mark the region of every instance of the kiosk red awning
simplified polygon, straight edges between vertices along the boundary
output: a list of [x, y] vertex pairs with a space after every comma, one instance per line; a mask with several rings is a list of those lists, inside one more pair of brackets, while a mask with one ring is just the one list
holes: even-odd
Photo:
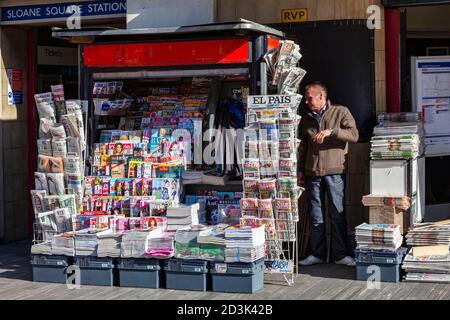
[[115, 44], [89, 45], [84, 47], [84, 65], [88, 67], [124, 67], [157, 66], [196, 65], [219, 64], [246, 63], [251, 62], [248, 39], [226, 39], [221, 40], [182, 41], [141, 43]]

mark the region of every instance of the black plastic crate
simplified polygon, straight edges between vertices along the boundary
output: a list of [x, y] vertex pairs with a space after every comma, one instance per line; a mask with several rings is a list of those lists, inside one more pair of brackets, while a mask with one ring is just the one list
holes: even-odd
[[210, 287], [210, 280], [208, 274], [209, 265], [207, 261], [195, 260], [190, 260], [170, 259], [164, 261], [164, 266], [166, 285], [167, 289], [199, 291], [207, 291]]
[[212, 262], [210, 271], [212, 275], [212, 290], [216, 292], [237, 293], [253, 293], [263, 288], [264, 284], [264, 268], [265, 270], [264, 260], [260, 260], [252, 263], [226, 263]]
[[161, 268], [159, 260], [151, 259], [119, 259], [117, 267], [119, 271], [120, 286], [123, 287], [154, 288], [160, 288], [160, 280]]
[[80, 285], [112, 286], [117, 282], [117, 275], [115, 271], [114, 259], [112, 258], [83, 257], [75, 257], [75, 265], [80, 268]]
[[62, 283], [66, 283], [68, 276], [66, 272], [67, 268], [71, 263], [71, 259], [67, 256], [63, 256], [31, 255], [31, 261], [33, 277], [33, 281], [40, 282]]

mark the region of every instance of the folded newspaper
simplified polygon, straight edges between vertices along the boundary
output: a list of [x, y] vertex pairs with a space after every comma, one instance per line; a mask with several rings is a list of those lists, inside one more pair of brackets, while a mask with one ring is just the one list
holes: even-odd
[[368, 224], [364, 223], [356, 227], [356, 237], [357, 247], [361, 249], [377, 249], [396, 250], [402, 245], [403, 241], [399, 225], [379, 224]]
[[412, 251], [410, 251], [403, 261], [402, 267], [407, 273], [405, 279], [406, 281], [429, 282], [445, 283], [450, 282], [450, 254], [444, 255], [436, 255], [424, 256], [416, 257], [412, 255]]
[[163, 228], [164, 227], [160, 226], [150, 231], [131, 230], [126, 232], [122, 235], [121, 250], [121, 258], [144, 258], [148, 249], [148, 244], [149, 240], [153, 237], [160, 237], [163, 233]]
[[120, 257], [121, 249], [122, 232], [114, 232], [110, 229], [96, 233], [98, 239], [97, 256], [100, 257]]
[[52, 255], [56, 255], [75, 256], [75, 249], [74, 234], [73, 232], [69, 232], [67, 233], [63, 233], [53, 236], [51, 246], [51, 251]]
[[416, 224], [414, 227], [410, 228], [406, 237], [406, 241], [408, 246], [422, 246], [445, 245], [450, 245], [450, 220], [440, 221], [442, 222]]

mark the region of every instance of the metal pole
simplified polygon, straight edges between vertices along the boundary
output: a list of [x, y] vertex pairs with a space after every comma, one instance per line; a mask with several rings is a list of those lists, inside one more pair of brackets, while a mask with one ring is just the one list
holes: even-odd
[[261, 62], [260, 65], [260, 94], [263, 95], [267, 95], [267, 66], [265, 62]]

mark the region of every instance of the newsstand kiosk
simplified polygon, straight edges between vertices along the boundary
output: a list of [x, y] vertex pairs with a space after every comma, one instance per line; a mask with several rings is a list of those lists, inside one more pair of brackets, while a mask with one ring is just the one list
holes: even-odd
[[[234, 124], [240, 121], [242, 129], [245, 121], [247, 95], [268, 95], [267, 66], [263, 57], [273, 49], [278, 49], [285, 33], [244, 19], [237, 22], [168, 28], [94, 30], [96, 29], [76, 30], [53, 29], [53, 37], [79, 44], [80, 60], [80, 99], [89, 101], [86, 128], [86, 176], [109, 176], [103, 170], [100, 159], [97, 164], [93, 160], [99, 150], [94, 150], [105, 138], [103, 131], [126, 130], [130, 132], [145, 128], [144, 118], [150, 115], [163, 121], [168, 120], [173, 127], [186, 124], [186, 119], [191, 119], [194, 124], [200, 119], [201, 134], [192, 138], [191, 143], [201, 145], [205, 130], [217, 128], [218, 118], [222, 119], [219, 106], [223, 109], [222, 100], [239, 96], [243, 105], [241, 112], [234, 120]], [[192, 184], [183, 187], [186, 194], [206, 189], [223, 192], [226, 199], [233, 197], [233, 193], [243, 193], [242, 181], [228, 181], [222, 185]], [[240, 269], [242, 274], [250, 278], [249, 287], [244, 290], [251, 292], [258, 290], [253, 284], [262, 282], [264, 267], [263, 263], [249, 269]], [[176, 99], [182, 99], [182, 116], [173, 115], [178, 111]], [[179, 276], [180, 271], [171, 268], [169, 264], [165, 269]], [[226, 164], [232, 167], [232, 160], [225, 151]], [[204, 281], [201, 286], [189, 289], [205, 291]], [[197, 273], [198, 279], [204, 279], [206, 271]], [[126, 148], [126, 143], [119, 150], [108, 150], [113, 154]], [[153, 147], [153, 130], [148, 144]], [[184, 283], [183, 279], [177, 278], [177, 285]], [[132, 122], [139, 117], [139, 124]], [[112, 159], [109, 172], [113, 171]], [[202, 104], [204, 109], [196, 109]], [[204, 270], [194, 266], [195, 270]]]

